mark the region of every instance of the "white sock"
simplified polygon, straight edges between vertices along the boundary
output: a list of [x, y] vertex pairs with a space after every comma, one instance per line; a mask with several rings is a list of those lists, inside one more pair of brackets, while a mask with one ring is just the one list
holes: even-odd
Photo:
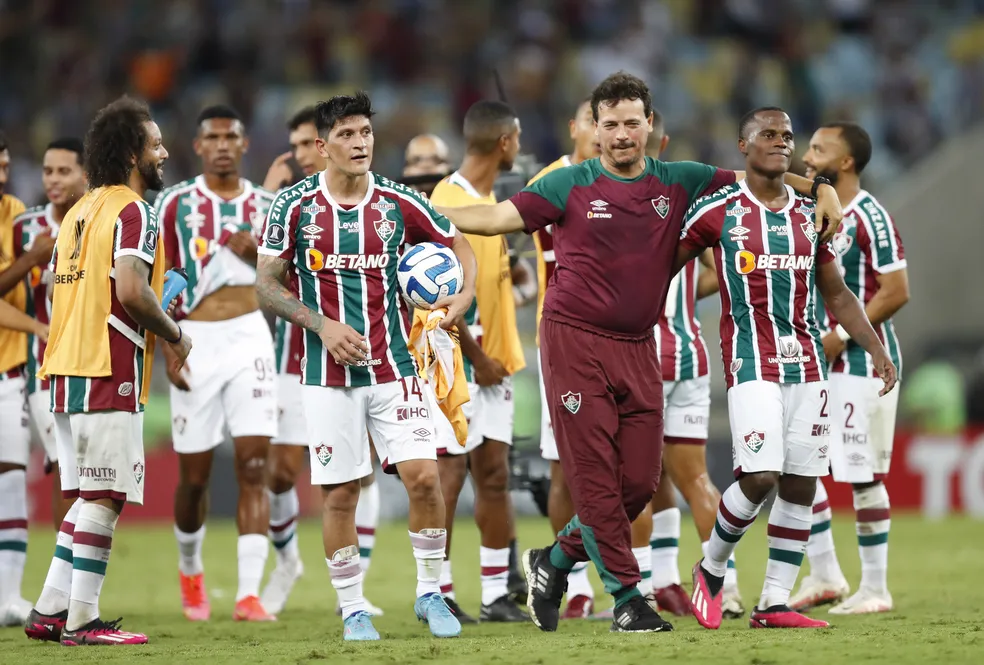
[[278, 560], [299, 560], [299, 551], [297, 533], [297, 521], [299, 513], [299, 501], [296, 488], [292, 488], [280, 494], [275, 494], [268, 491], [270, 510], [269, 537], [276, 551]]
[[56, 545], [42, 591], [35, 607], [40, 614], [53, 615], [68, 609], [73, 570], [73, 540], [75, 527], [82, 501], [78, 498], [68, 510], [59, 531], [56, 536]]
[[203, 573], [203, 563], [201, 553], [206, 530], [204, 525], [194, 532], [190, 533], [183, 532], [175, 524], [174, 531], [179, 550], [179, 571], [186, 576], [190, 576]]
[[360, 611], [367, 611], [367, 606], [363, 592], [364, 573], [359, 561], [360, 557], [357, 546], [352, 545], [341, 549], [335, 552], [331, 559], [326, 559], [329, 570], [332, 585], [336, 592], [339, 606], [342, 612], [343, 620]]
[[862, 570], [861, 587], [878, 592], [887, 592], [888, 537], [890, 529], [890, 504], [887, 489], [882, 483], [868, 488], [854, 491], [854, 505], [856, 512], [856, 526]]
[[763, 610], [776, 605], [786, 605], [800, 569], [810, 531], [812, 520], [812, 507], [787, 502], [777, 497], [771, 509], [768, 524], [768, 538], [769, 554], [764, 584], [758, 607]]
[[818, 478], [815, 497], [812, 508], [812, 522], [810, 538], [807, 543], [806, 553], [810, 564], [811, 575], [825, 581], [836, 582], [844, 578], [836, 555], [834, 539], [831, 528], [832, 513], [825, 487], [822, 481]]
[[371, 486], [362, 487], [355, 514], [355, 523], [358, 536], [358, 543], [361, 563], [363, 571], [369, 571], [376, 530], [378, 526], [380, 509], [380, 495], [378, 483], [374, 482]]
[[480, 547], [481, 584], [482, 592], [482, 605], [490, 605], [500, 598], [508, 595], [509, 553], [509, 548], [497, 549]]
[[445, 555], [447, 536], [446, 529], [440, 528], [422, 529], [419, 533], [408, 532], [417, 566], [417, 583], [416, 594], [417, 598], [430, 593], [440, 594], [440, 583], [442, 563]]
[[744, 495], [739, 485], [736, 481], [723, 494], [720, 502], [715, 525], [708, 543], [707, 552], [702, 564], [703, 568], [714, 576], [725, 577], [727, 570], [727, 563], [741, 537], [754, 521], [762, 505], [755, 504]]
[[259, 589], [268, 554], [269, 544], [268, 538], [261, 534], [245, 534], [238, 537], [237, 549], [238, 555], [238, 572], [239, 584], [236, 598], [237, 602], [248, 596], [259, 596]]
[[441, 567], [441, 571], [439, 580], [440, 592], [443, 596], [453, 599], [455, 598], [455, 594], [453, 586], [452, 571], [452, 565], [450, 560], [443, 560]]
[[652, 514], [652, 521], [653, 528], [650, 543], [651, 554], [650, 561], [652, 576], [651, 584], [653, 589], [661, 589], [672, 585], [681, 583], [678, 560], [680, 531], [681, 531], [681, 513], [679, 509], [674, 507]]
[[0, 607], [7, 602], [21, 597], [21, 589], [27, 549], [27, 515], [26, 472], [20, 469], [0, 473]]
[[99, 617], [99, 598], [104, 580], [112, 546], [112, 538], [119, 515], [112, 510], [98, 504], [83, 500], [79, 510], [73, 537], [73, 569], [68, 617], [66, 628], [74, 631]]
[[567, 578], [568, 583], [567, 594], [568, 599], [578, 596], [584, 596], [594, 599], [594, 591], [590, 581], [588, 572], [589, 562], [578, 562], [574, 566]]
[[[727, 590], [737, 590], [737, 576], [735, 555], [733, 551], [732, 552], [728, 559], [726, 571], [724, 577], [724, 583], [723, 588]], [[703, 556], [707, 557], [709, 541], [705, 541], [701, 545]]]
[[653, 590], [651, 563], [651, 549], [649, 545], [632, 549], [632, 552], [636, 559], [640, 570], [641, 579], [636, 587], [643, 596], [647, 596], [651, 594]]

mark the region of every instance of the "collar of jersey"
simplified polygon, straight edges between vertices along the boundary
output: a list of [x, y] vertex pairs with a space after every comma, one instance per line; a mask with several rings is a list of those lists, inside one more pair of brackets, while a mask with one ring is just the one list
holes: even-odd
[[474, 198], [480, 199], [484, 199], [489, 197], [482, 196], [466, 178], [458, 171], [454, 171], [448, 178], [449, 182], [457, 185], [463, 189], [468, 194]]
[[244, 178], [240, 178], [239, 183], [243, 190], [240, 195], [232, 199], [226, 199], [216, 194], [207, 186], [204, 175], [198, 175], [195, 180], [197, 186], [211, 201], [222, 204], [237, 204], [248, 199], [252, 194], [252, 183]]
[[862, 188], [858, 193], [852, 200], [852, 201], [843, 208], [843, 213], [845, 216], [854, 209], [860, 207], [860, 201], [865, 198], [869, 196], [868, 192]]
[[372, 199], [375, 186], [375, 180], [373, 172], [368, 171], [368, 183], [366, 195], [357, 205], [350, 209], [345, 208], [336, 202], [331, 195], [328, 188], [326, 180], [325, 172], [323, 169], [318, 176], [318, 183], [322, 193], [332, 209], [351, 211], [362, 209]]
[[49, 227], [56, 231], [60, 229], [60, 225], [54, 218], [54, 205], [50, 202], [45, 205], [44, 210], [44, 217]]
[[798, 195], [788, 184], [784, 184], [788, 198], [787, 204], [782, 209], [775, 211], [765, 205], [754, 196], [747, 184], [747, 180], [743, 179], [738, 183], [743, 192], [754, 202], [760, 207], [768, 211], [778, 214], [783, 214], [789, 212], [798, 199]]

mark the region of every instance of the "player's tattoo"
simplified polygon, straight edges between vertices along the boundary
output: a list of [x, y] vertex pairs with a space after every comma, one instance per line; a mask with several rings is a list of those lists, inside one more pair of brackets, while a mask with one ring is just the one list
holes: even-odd
[[287, 288], [289, 269], [289, 264], [287, 260], [269, 256], [260, 255], [257, 262], [256, 283], [256, 291], [260, 306], [264, 311], [318, 334], [324, 326], [325, 317], [302, 304]]
[[165, 340], [174, 340], [180, 336], [180, 331], [177, 325], [164, 311], [156, 295], [150, 286], [151, 265], [139, 257], [128, 255], [116, 258], [114, 264], [116, 296], [126, 311], [137, 324]]

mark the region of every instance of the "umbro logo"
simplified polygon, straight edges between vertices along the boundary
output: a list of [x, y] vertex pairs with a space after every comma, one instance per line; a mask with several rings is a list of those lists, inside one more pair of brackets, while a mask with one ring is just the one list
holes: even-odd
[[412, 432], [418, 437], [422, 438], [426, 438], [430, 437], [430, 430], [423, 428], [418, 428]]
[[609, 203], [601, 199], [597, 199], [590, 202], [590, 205], [597, 209], [605, 209]]
[[300, 228], [304, 235], [304, 239], [311, 240], [316, 240], [320, 238], [320, 234], [323, 232], [323, 228], [315, 224], [312, 223]]
[[748, 239], [748, 234], [750, 230], [744, 226], [738, 225], [729, 230], [728, 232], [731, 237], [733, 241], [743, 241]]

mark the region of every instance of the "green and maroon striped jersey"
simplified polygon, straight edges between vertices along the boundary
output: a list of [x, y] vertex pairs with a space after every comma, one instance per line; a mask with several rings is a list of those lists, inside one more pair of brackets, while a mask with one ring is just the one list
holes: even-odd
[[697, 258], [690, 262], [671, 280], [664, 309], [654, 332], [660, 359], [663, 381], [687, 381], [709, 374], [708, 350], [701, 333], [701, 325], [697, 316], [696, 294], [700, 263]]

